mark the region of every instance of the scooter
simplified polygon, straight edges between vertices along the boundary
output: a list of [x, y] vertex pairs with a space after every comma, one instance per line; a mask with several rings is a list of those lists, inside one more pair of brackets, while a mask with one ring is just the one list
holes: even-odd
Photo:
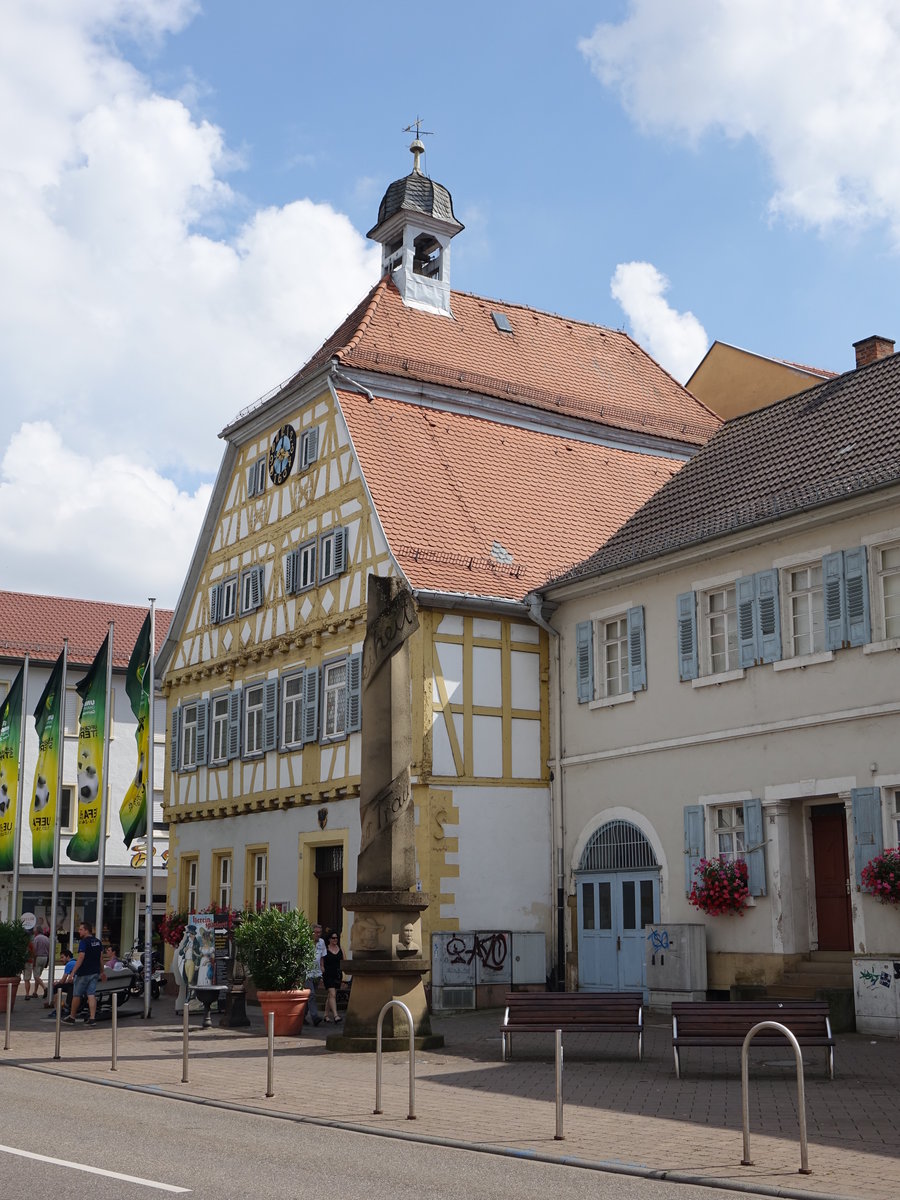
[[[124, 960], [125, 967], [132, 972], [133, 978], [129, 988], [130, 995], [143, 996], [145, 985], [143, 952], [136, 942]], [[165, 978], [165, 974], [157, 956], [154, 952], [151, 958], [151, 997], [154, 1001], [159, 998]]]

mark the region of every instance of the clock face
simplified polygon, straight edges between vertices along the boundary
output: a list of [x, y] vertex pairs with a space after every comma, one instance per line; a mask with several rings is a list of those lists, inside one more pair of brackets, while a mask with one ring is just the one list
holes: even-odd
[[277, 485], [282, 484], [289, 475], [294, 461], [296, 449], [296, 434], [292, 425], [286, 424], [279, 429], [273, 438], [268, 457], [268, 468], [270, 477], [273, 483]]

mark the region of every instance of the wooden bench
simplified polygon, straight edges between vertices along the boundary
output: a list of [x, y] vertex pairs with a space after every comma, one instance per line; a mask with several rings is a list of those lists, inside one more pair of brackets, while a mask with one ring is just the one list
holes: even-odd
[[552, 1033], [559, 1029], [567, 1033], [628, 1033], [638, 1035], [638, 1061], [642, 1060], [643, 1045], [642, 992], [612, 993], [565, 992], [519, 992], [508, 994], [501, 1029], [501, 1052], [503, 1062], [510, 1058], [512, 1033]]
[[[741, 1047], [747, 1034], [752, 1027], [763, 1021], [775, 1021], [786, 1026], [794, 1035], [801, 1047], [823, 1047], [826, 1051], [826, 1062], [829, 1078], [834, 1079], [834, 1039], [831, 1031], [828, 1006], [826, 1001], [772, 1000], [731, 1002], [727, 1001], [677, 1002], [672, 1005], [672, 1035], [676, 1077], [680, 1078], [680, 1048], [685, 1047]], [[788, 1040], [778, 1030], [766, 1029], [757, 1034], [750, 1046], [789, 1048]]]

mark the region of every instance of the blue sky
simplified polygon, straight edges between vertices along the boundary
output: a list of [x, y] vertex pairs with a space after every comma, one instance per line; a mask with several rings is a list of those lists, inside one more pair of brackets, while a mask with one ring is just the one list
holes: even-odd
[[424, 118], [427, 172], [450, 188], [465, 230], [453, 244], [453, 287], [627, 330], [674, 374], [685, 380], [713, 339], [837, 371], [852, 367], [851, 342], [872, 333], [899, 336], [895, 284], [900, 226], [900, 169], [893, 151], [900, 114], [900, 17], [890, 0], [869, 0], [865, 22], [842, 0], [623, 0], [595, 3], [435, 6], [401, 2], [381, 12], [354, 2], [338, 6], [243, 0], [3, 0], [5, 37], [0, 52], [0, 401], [0, 556], [4, 588], [141, 602], [148, 593], [174, 604], [222, 452], [216, 434], [234, 414], [298, 367], [377, 278], [379, 254], [364, 240], [387, 184], [411, 168], [405, 124]]

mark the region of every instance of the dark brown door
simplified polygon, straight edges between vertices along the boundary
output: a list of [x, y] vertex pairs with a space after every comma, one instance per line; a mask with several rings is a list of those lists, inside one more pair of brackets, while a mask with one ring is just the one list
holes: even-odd
[[816, 910], [818, 931], [818, 949], [823, 950], [851, 950], [853, 946], [852, 921], [845, 811], [842, 804], [814, 807], [811, 811]]
[[341, 897], [343, 890], [343, 846], [316, 847], [317, 908], [316, 919], [325, 929], [335, 929], [340, 933], [342, 928], [343, 914], [341, 903]]

